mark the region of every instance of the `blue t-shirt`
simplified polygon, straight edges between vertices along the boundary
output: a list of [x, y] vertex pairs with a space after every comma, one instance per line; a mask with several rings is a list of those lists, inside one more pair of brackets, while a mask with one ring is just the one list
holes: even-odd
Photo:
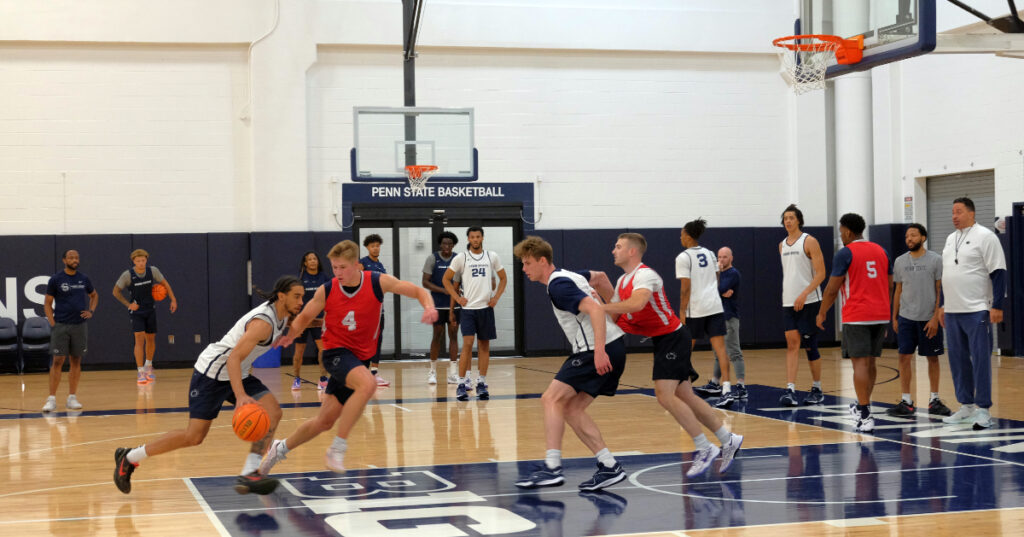
[[386, 269], [382, 263], [378, 261], [373, 261], [369, 256], [365, 256], [359, 260], [365, 270], [376, 272], [383, 274], [387, 273]]
[[[570, 278], [557, 278], [548, 285], [548, 293], [551, 301], [557, 309], [577, 315], [580, 313], [579, 306], [582, 300], [588, 297]], [[589, 271], [586, 271], [587, 276], [584, 277], [589, 277]]]
[[738, 270], [734, 266], [721, 272], [719, 276], [718, 289], [720, 295], [731, 289], [734, 293], [729, 297], [721, 296], [724, 312], [724, 318], [727, 320], [739, 317], [738, 310], [738, 296], [741, 280], [741, 276]]
[[[308, 303], [313, 297], [317, 289], [326, 283], [331, 281], [332, 278], [326, 271], [322, 270], [317, 274], [309, 274], [305, 269], [298, 275], [304, 288], [303, 304]], [[317, 318], [323, 317], [323, 311]]]
[[81, 312], [87, 310], [89, 305], [89, 295], [95, 291], [89, 278], [80, 272], [70, 276], [63, 270], [53, 275], [48, 281], [46, 294], [53, 297], [54, 320], [62, 324], [81, 324], [87, 320], [81, 317]]

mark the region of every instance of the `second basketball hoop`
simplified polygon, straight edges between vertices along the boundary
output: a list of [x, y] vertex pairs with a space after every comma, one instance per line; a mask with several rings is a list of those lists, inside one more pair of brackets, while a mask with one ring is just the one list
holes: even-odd
[[426, 183], [430, 177], [438, 172], [438, 167], [433, 165], [410, 165], [405, 167], [406, 173], [410, 187], [414, 196], [421, 196], [426, 195], [427, 191]]

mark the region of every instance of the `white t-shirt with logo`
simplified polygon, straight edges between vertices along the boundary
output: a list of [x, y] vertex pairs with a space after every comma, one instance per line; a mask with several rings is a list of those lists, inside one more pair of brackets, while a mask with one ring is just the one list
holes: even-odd
[[462, 309], [483, 309], [488, 307], [488, 303], [494, 294], [493, 281], [499, 271], [503, 269], [497, 252], [484, 250], [479, 254], [475, 254], [469, 251], [459, 253], [453, 258], [449, 267], [456, 275], [455, 280], [461, 280], [463, 295], [467, 300], [467, 304]]

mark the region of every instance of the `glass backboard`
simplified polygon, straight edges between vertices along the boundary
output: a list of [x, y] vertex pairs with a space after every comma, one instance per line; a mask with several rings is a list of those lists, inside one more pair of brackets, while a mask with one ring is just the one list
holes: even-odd
[[825, 78], [831, 78], [851, 72], [868, 70], [876, 66], [922, 55], [934, 50], [936, 45], [936, 0], [801, 0], [801, 15], [795, 27], [796, 34], [826, 34], [849, 38], [859, 35], [864, 37], [863, 59], [858, 63], [847, 65], [834, 64], [828, 67]]
[[406, 181], [405, 166], [410, 165], [438, 165], [438, 173], [432, 177], [431, 181], [475, 181], [477, 177], [477, 157], [474, 145], [474, 113], [472, 108], [380, 107], [354, 107], [354, 147], [351, 153], [351, 177], [353, 181], [384, 182]]

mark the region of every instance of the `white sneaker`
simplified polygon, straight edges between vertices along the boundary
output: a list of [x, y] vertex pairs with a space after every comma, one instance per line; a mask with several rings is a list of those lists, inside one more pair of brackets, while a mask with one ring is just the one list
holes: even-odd
[[875, 424], [874, 418], [869, 416], [870, 417], [859, 419], [858, 420], [855, 426], [855, 431], [860, 432], [868, 433], [873, 431]]
[[82, 408], [82, 404], [79, 402], [74, 394], [68, 396], [66, 404], [66, 408], [70, 410], [77, 410]]
[[725, 473], [729, 468], [733, 462], [736, 454], [739, 450], [744, 439], [743, 435], [731, 434], [729, 441], [721, 447], [721, 460], [719, 469], [719, 473]]
[[42, 412], [53, 412], [57, 409], [56, 397], [51, 395], [47, 398], [46, 402], [42, 408]]
[[447, 377], [447, 383], [451, 385], [455, 385], [459, 384], [459, 379], [457, 375], [453, 373], [450, 373]]
[[344, 460], [344, 453], [329, 448], [326, 453], [325, 458], [325, 463], [328, 469], [337, 473], [345, 473]]
[[390, 382], [378, 374], [377, 374], [375, 378], [376, 378], [376, 382], [377, 386], [381, 387], [385, 387], [390, 385]]
[[273, 441], [270, 447], [260, 463], [258, 471], [260, 475], [266, 476], [270, 474], [272, 467], [282, 460], [286, 460], [286, 455], [281, 451], [281, 445], [285, 443], [283, 439], [279, 439]]
[[709, 447], [699, 451], [694, 458], [690, 468], [686, 473], [687, 478], [695, 478], [705, 473], [710, 467], [715, 459], [721, 452], [720, 448], [712, 444]]
[[948, 424], [969, 423], [973, 421], [973, 417], [976, 411], [976, 407], [973, 405], [962, 405], [958, 411], [951, 415], [943, 418], [943, 422]]
[[437, 385], [436, 372], [432, 370], [430, 372], [427, 380], [428, 384], [433, 385]]
[[973, 429], [978, 430], [990, 428], [992, 426], [992, 422], [989, 410], [984, 408], [978, 408], [973, 416]]

